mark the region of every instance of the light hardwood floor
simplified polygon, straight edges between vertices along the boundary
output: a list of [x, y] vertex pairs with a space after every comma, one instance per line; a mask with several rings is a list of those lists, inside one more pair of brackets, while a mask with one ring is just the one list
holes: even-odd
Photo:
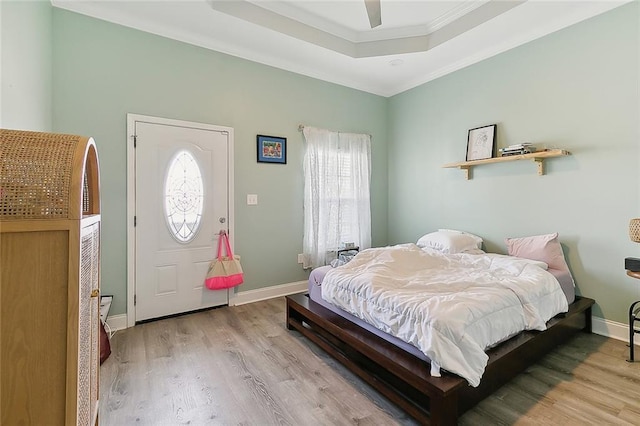
[[[235, 307], [225, 307], [144, 324], [117, 332], [111, 340], [112, 354], [101, 367], [100, 422], [101, 426], [151, 425], [414, 425], [412, 419], [298, 333], [285, 328], [284, 297]], [[633, 364], [625, 362], [628, 350], [625, 343], [593, 334], [580, 334], [557, 349], [461, 417], [460, 425], [546, 425], [623, 424], [640, 425], [640, 361]]]

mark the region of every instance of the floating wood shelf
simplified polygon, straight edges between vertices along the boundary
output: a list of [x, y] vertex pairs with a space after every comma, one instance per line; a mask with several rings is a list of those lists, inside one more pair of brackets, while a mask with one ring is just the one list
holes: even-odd
[[501, 157], [495, 157], [486, 159], [449, 163], [442, 166], [444, 168], [458, 168], [465, 171], [465, 177], [468, 181], [471, 177], [471, 170], [474, 166], [493, 163], [505, 162], [523, 160], [531, 160], [537, 163], [538, 171], [538, 175], [544, 175], [544, 160], [548, 158], [570, 155], [570, 152], [562, 149], [551, 149], [528, 154], [516, 155]]

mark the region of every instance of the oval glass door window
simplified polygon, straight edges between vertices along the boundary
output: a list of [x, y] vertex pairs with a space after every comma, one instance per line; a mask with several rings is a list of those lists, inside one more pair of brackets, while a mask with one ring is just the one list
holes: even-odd
[[180, 242], [187, 243], [194, 238], [199, 228], [203, 211], [204, 189], [202, 175], [196, 160], [192, 154], [184, 150], [178, 152], [170, 164], [165, 177], [164, 202], [166, 220], [170, 231], [174, 238]]

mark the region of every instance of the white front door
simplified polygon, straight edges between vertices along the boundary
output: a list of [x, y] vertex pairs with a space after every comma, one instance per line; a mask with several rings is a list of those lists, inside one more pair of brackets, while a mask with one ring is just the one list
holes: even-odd
[[141, 119], [135, 121], [135, 292], [134, 300], [135, 320], [139, 321], [221, 305], [228, 304], [228, 290], [210, 291], [203, 285], [210, 261], [215, 257], [219, 230], [229, 231], [229, 162], [230, 132], [228, 128], [166, 120], [159, 122]]

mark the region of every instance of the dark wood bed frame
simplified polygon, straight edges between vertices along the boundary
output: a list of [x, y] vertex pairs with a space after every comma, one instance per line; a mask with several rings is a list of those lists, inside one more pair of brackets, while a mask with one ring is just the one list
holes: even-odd
[[479, 387], [470, 387], [467, 381], [456, 375], [443, 372], [442, 377], [431, 377], [429, 364], [314, 302], [306, 295], [299, 294], [286, 297], [286, 325], [289, 330], [297, 330], [364, 380], [370, 385], [421, 423], [436, 425], [455, 425], [459, 416], [556, 347], [578, 332], [583, 331], [591, 333], [592, 328], [591, 317], [592, 299], [577, 297], [567, 313], [556, 316], [547, 323], [548, 330], [541, 332], [524, 332], [488, 351], [489, 359]]

